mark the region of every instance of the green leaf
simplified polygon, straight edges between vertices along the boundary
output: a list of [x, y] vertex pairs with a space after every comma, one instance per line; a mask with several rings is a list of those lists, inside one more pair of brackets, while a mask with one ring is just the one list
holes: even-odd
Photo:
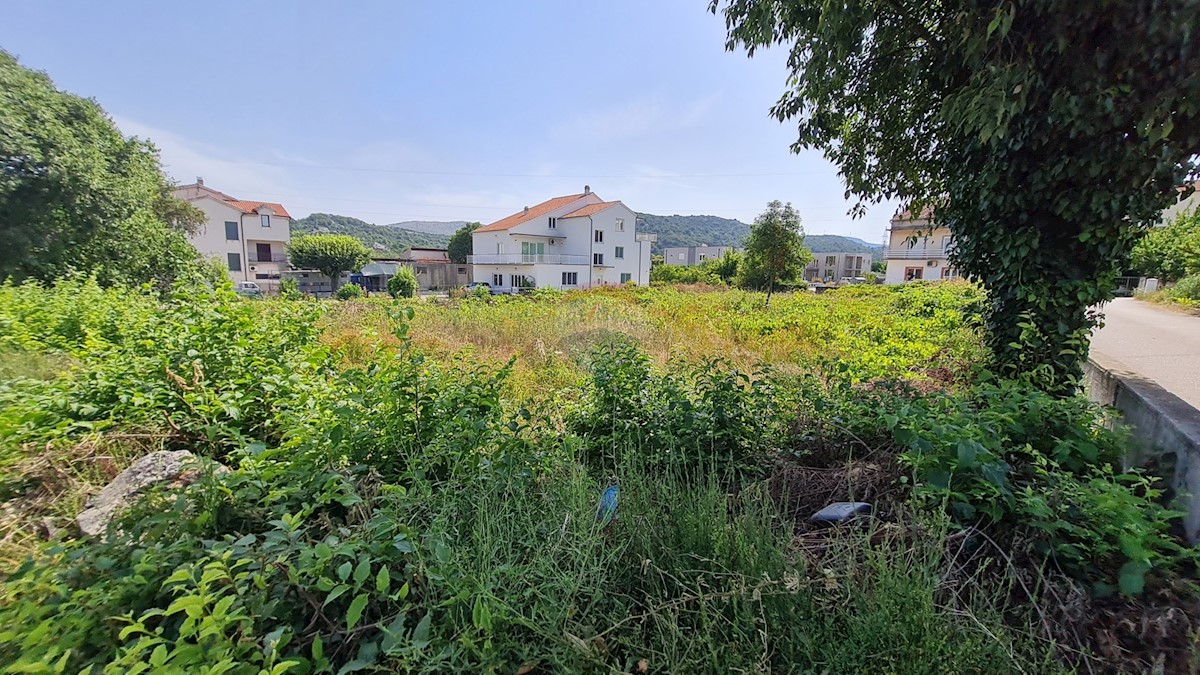
[[350, 589], [350, 586], [346, 584], [337, 584], [327, 596], [322, 605], [324, 607], [345, 593]]
[[430, 632], [432, 616], [431, 613], [426, 613], [418, 623], [413, 632], [412, 638], [413, 646], [419, 649], [425, 648], [430, 642]]
[[337, 572], [339, 579], [344, 581], [348, 579], [350, 574], [352, 570], [352, 565], [350, 561], [346, 561], [338, 568]]
[[957, 445], [957, 457], [959, 466], [966, 468], [972, 467], [975, 463], [979, 447], [978, 441], [970, 440], [961, 440]]
[[1121, 567], [1119, 575], [1119, 586], [1122, 594], [1129, 596], [1135, 596], [1140, 594], [1144, 591], [1146, 573], [1150, 570], [1150, 565], [1146, 563], [1135, 561], [1128, 561]]
[[368, 603], [368, 595], [364, 593], [356, 596], [351, 603], [346, 615], [347, 630], [352, 630], [358, 623], [361, 618], [362, 614]]
[[474, 604], [472, 616], [472, 620], [475, 627], [480, 630], [490, 630], [492, 626], [490, 611], [486, 599], [482, 597], [477, 597]]
[[388, 569], [386, 565], [383, 565], [380, 569], [376, 577], [376, 588], [379, 593], [386, 594], [390, 587], [390, 577]]
[[390, 654], [399, 643], [403, 635], [403, 628], [407, 618], [406, 614], [402, 613], [397, 616], [386, 626], [382, 627], [383, 637], [380, 645], [384, 653]]
[[354, 581], [356, 586], [360, 586], [367, 580], [370, 575], [370, 563], [368, 558], [364, 557], [360, 561], [354, 571]]

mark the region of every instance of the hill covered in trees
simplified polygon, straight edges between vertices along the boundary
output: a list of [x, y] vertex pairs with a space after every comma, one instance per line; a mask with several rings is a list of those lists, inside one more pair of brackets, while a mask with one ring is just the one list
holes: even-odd
[[374, 256], [397, 255], [411, 246], [445, 248], [450, 236], [416, 231], [403, 228], [369, 223], [353, 217], [322, 213], [314, 213], [293, 222], [292, 228], [293, 234], [306, 234], [326, 232], [351, 235], [363, 242]]
[[859, 254], [872, 254], [877, 260], [883, 245], [870, 243], [858, 238], [838, 235], [816, 235], [810, 234], [805, 236], [805, 245], [814, 253], [826, 253], [841, 252]]
[[[441, 222], [429, 221], [412, 221], [387, 225], [372, 224], [353, 217], [322, 213], [314, 213], [293, 223], [293, 233], [302, 234], [324, 231], [351, 235], [359, 239], [376, 255], [396, 255], [410, 246], [447, 247], [450, 235], [421, 230], [440, 230], [455, 226], [451, 233], [461, 227], [464, 221]], [[673, 215], [667, 216], [639, 213], [639, 232], [657, 233], [659, 238], [652, 248], [652, 253], [661, 254], [664, 248], [673, 247], [706, 245], [717, 246], [741, 246], [749, 233], [750, 226], [737, 220], [708, 215]], [[808, 234], [804, 242], [814, 253], [843, 252], [871, 254], [878, 256], [880, 246], [852, 237], [833, 235]], [[385, 249], [376, 248], [376, 244], [382, 245]]]
[[418, 220], [414, 221], [405, 221], [388, 224], [387, 227], [404, 229], [424, 233], [439, 235], [451, 236], [458, 230], [468, 222], [466, 221], [425, 221]]
[[[664, 248], [702, 245], [719, 246], [741, 246], [749, 233], [750, 226], [737, 220], [708, 215], [673, 215], [667, 216], [639, 213], [639, 232], [657, 233], [659, 237], [652, 249], [652, 253], [661, 254]], [[805, 244], [815, 253], [845, 252], [877, 255], [881, 246], [856, 238], [837, 235], [826, 235], [810, 234], [805, 236]]]
[[640, 220], [638, 227], [639, 232], [658, 233], [658, 240], [652, 247], [652, 253], [659, 254], [667, 247], [696, 246], [704, 245], [717, 246], [740, 246], [749, 233], [749, 225], [736, 220], [707, 215], [674, 215], [666, 216], [643, 213], [638, 213]]

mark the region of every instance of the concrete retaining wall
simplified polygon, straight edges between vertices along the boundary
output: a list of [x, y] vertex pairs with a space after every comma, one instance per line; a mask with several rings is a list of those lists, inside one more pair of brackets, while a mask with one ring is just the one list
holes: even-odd
[[1118, 409], [1125, 423], [1131, 426], [1141, 454], [1127, 459], [1130, 465], [1142, 464], [1150, 458], [1161, 459], [1168, 466], [1173, 458], [1174, 468], [1172, 487], [1179, 497], [1179, 509], [1186, 512], [1184, 523], [1187, 536], [1194, 543], [1200, 540], [1200, 411], [1154, 383], [1132, 372], [1121, 363], [1102, 354], [1094, 352], [1085, 367], [1086, 387], [1088, 399]]

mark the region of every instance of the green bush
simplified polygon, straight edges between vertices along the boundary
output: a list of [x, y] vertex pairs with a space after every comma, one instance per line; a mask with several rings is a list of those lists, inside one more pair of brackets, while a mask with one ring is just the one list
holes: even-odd
[[1200, 303], [1200, 274], [1193, 274], [1182, 279], [1173, 286], [1168, 289], [1168, 295], [1173, 299], [1196, 303]]
[[297, 300], [302, 297], [302, 293], [300, 292], [298, 280], [293, 277], [285, 277], [280, 281], [279, 290], [280, 298], [286, 300]]
[[652, 284], [703, 284], [718, 285], [723, 283], [720, 277], [705, 265], [696, 265], [690, 266], [661, 264], [652, 267], [650, 273], [650, 280]]
[[363, 298], [366, 294], [362, 287], [353, 283], [348, 283], [338, 288], [334, 295], [336, 299], [344, 301]]
[[1198, 561], [1194, 552], [1177, 544], [1170, 531], [1183, 515], [1162, 507], [1157, 482], [1139, 473], [1121, 471], [1122, 454], [1131, 446], [1127, 436], [1106, 426], [1102, 409], [1082, 397], [1058, 398], [1018, 382], [983, 382], [963, 392], [914, 396], [884, 386], [865, 391], [843, 382], [827, 394], [814, 386], [804, 397], [820, 401], [821, 418], [837, 420], [859, 438], [900, 447], [900, 460], [911, 470], [913, 494], [918, 503], [945, 510], [961, 524], [1001, 527], [1010, 535], [1030, 543], [1033, 553], [1050, 557], [1065, 571], [1102, 589], [1119, 588], [1126, 594], [1140, 594], [1148, 574], [1167, 580]]
[[1151, 228], [1134, 247], [1131, 254], [1131, 264], [1145, 275], [1156, 277], [1169, 282], [1200, 274], [1200, 212], [1194, 209], [1180, 214], [1174, 221], [1162, 227]]
[[[226, 286], [216, 289], [199, 286], [179, 289], [167, 303], [159, 303], [149, 291], [97, 291], [90, 283], [66, 280], [48, 288], [34, 284], [0, 288], [20, 301], [0, 304], [0, 340], [17, 339], [25, 344], [31, 329], [43, 334], [43, 343], [74, 355], [79, 363], [68, 377], [37, 385], [16, 383], [0, 389], [0, 457], [27, 442], [74, 438], [118, 427], [163, 433], [181, 446], [219, 456], [248, 438], [277, 438], [281, 431], [267, 429], [276, 407], [312, 382], [303, 375], [324, 363], [325, 355], [313, 347], [321, 304], [279, 303], [267, 308], [261, 303], [244, 303]], [[78, 301], [81, 291], [94, 301], [70, 321], [55, 320], [51, 315], [34, 311], [34, 307], [86, 307]]]
[[765, 441], [784, 423], [778, 401], [768, 380], [759, 373], [752, 375], [740, 372], [719, 358], [696, 364], [673, 363], [669, 373], [657, 374], [645, 353], [635, 344], [618, 334], [599, 346], [592, 359], [592, 381], [579, 408], [569, 422], [569, 428], [583, 440], [583, 461], [597, 476], [604, 476], [635, 455], [655, 470], [705, 471], [730, 479], [758, 471], [766, 449]]
[[394, 298], [414, 298], [418, 290], [418, 281], [412, 268], [404, 265], [399, 265], [395, 274], [387, 281], [387, 289], [390, 295]]

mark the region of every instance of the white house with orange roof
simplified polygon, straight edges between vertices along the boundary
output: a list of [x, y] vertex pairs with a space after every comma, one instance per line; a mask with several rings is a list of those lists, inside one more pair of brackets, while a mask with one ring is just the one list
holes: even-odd
[[196, 183], [180, 186], [174, 190], [175, 196], [187, 201], [205, 214], [205, 222], [189, 240], [202, 255], [216, 260], [226, 268], [233, 281], [267, 281], [278, 280], [282, 272], [289, 269], [286, 248], [290, 240], [291, 216], [281, 204], [254, 200], [239, 200], [227, 194], [205, 186], [203, 178], [197, 178]]
[[473, 253], [468, 260], [473, 266], [472, 281], [490, 284], [494, 292], [514, 292], [535, 288], [572, 289], [631, 283], [649, 285], [650, 242], [639, 240], [636, 231], [636, 213], [619, 201], [604, 201], [586, 185], [582, 193], [553, 198], [475, 230], [472, 236]]
[[952, 233], [949, 228], [934, 224], [932, 208], [927, 208], [916, 216], [909, 210], [899, 211], [890, 221], [888, 231], [888, 244], [882, 255], [887, 264], [884, 284], [897, 284], [925, 280], [946, 280], [958, 278], [957, 270], [952, 267], [949, 258], [953, 243]]

